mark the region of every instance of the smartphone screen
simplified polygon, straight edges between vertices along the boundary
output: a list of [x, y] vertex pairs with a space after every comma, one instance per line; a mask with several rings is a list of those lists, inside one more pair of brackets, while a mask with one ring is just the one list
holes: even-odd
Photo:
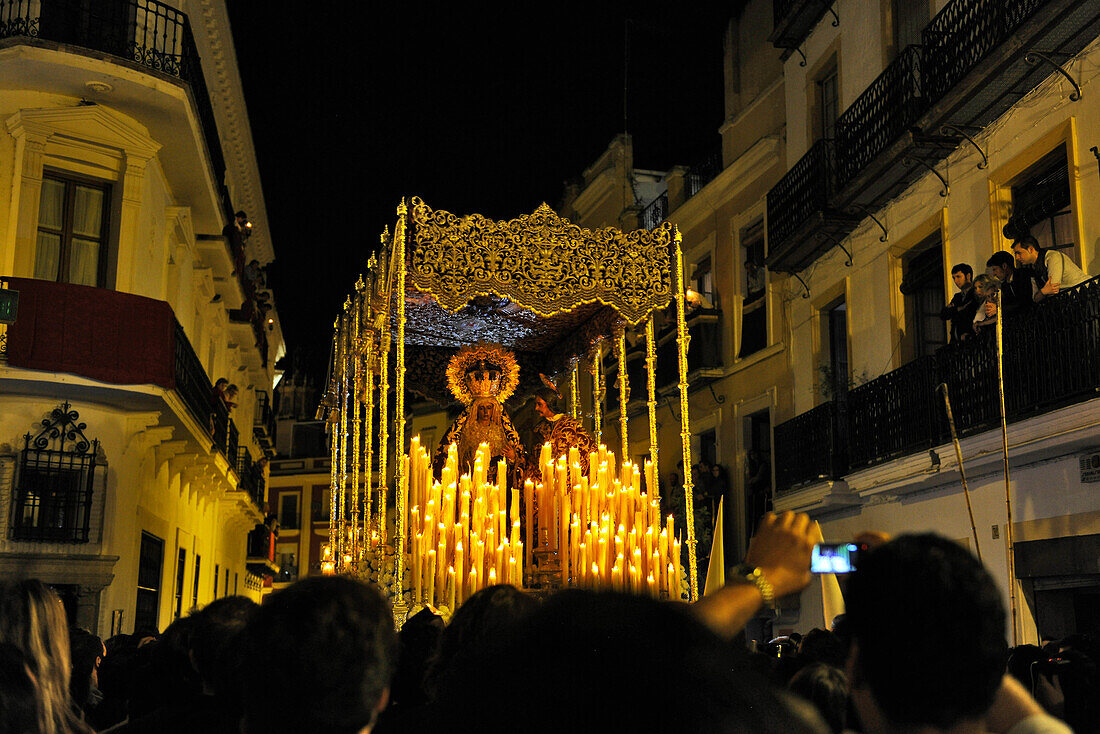
[[839, 574], [850, 573], [856, 569], [860, 551], [866, 549], [863, 545], [851, 543], [823, 543], [814, 545], [811, 560], [811, 571], [815, 573], [830, 573]]

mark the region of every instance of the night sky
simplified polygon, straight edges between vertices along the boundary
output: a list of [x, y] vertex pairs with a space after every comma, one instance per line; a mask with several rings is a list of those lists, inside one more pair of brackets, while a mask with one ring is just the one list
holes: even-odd
[[342, 2], [294, 4], [261, 0], [227, 1], [262, 180], [276, 261], [268, 271], [288, 345], [309, 370], [323, 369], [335, 315], [386, 225], [392, 226], [400, 197], [418, 195], [434, 208], [506, 219], [530, 212], [542, 202], [558, 205], [564, 180], [579, 176], [624, 128], [624, 29], [629, 27], [629, 86], [626, 128], [634, 137], [636, 167], [657, 169], [691, 164], [719, 146], [718, 128], [723, 119], [723, 40], [726, 22], [735, 3], [664, 3], [658, 11], [625, 16], [618, 2], [559, 3], [551, 13], [535, 14], [536, 4], [516, 3], [494, 10], [457, 7], [468, 4]]

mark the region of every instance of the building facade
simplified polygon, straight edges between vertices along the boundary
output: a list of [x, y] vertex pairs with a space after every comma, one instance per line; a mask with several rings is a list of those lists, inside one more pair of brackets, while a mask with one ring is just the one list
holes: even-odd
[[[863, 530], [942, 533], [977, 551], [1016, 609], [1011, 639], [1022, 644], [1098, 628], [1100, 499], [1094, 489], [1097, 399], [1096, 284], [1091, 282], [1043, 300], [1027, 313], [1004, 318], [1004, 382], [1008, 463], [1003, 461], [996, 351], [993, 330], [981, 329], [966, 341], [952, 345], [939, 311], [956, 291], [951, 269], [964, 263], [981, 275], [993, 253], [1009, 250], [1008, 221], [1095, 276], [1100, 270], [1096, 142], [1100, 139], [1100, 105], [1095, 94], [1100, 12], [1095, 3], [1064, 1], [1005, 2], [898, 0], [880, 3], [776, 4], [774, 42], [785, 49], [788, 171], [767, 195], [768, 269], [786, 274], [795, 417], [775, 427], [776, 508], [807, 511], [821, 522], [827, 541], [843, 542]], [[780, 616], [780, 624], [803, 630], [823, 623], [814, 586]], [[941, 386], [950, 398], [977, 532], [972, 529]]]
[[[248, 548], [249, 533], [263, 524], [267, 457], [274, 453], [274, 426], [270, 400], [284, 347], [278, 317], [261, 269], [274, 258], [254, 151], [224, 3], [204, 1], [164, 3], [143, 0], [79, 3], [43, 0], [0, 6], [0, 297], [6, 305], [0, 339], [0, 577], [38, 577], [60, 590], [73, 622], [103, 636], [150, 627], [161, 629], [187, 611], [228, 593], [260, 597], [263, 575], [275, 572], [261, 536]], [[214, 391], [219, 377], [238, 389], [224, 398]]]
[[[1017, 611], [1013, 638], [1026, 643], [1096, 628], [1100, 594], [1097, 471], [1096, 390], [1100, 383], [1096, 285], [1090, 282], [1004, 320], [1004, 379], [1012, 518], [1009, 524], [1002, 457], [996, 361], [989, 331], [964, 344], [951, 345], [940, 311], [955, 292], [951, 269], [964, 262], [981, 275], [990, 256], [1011, 246], [1003, 228], [1010, 222], [1094, 275], [1100, 272], [1100, 221], [1097, 216], [1100, 104], [1090, 92], [1100, 57], [1100, 6], [1074, 0], [1027, 0], [990, 4], [967, 0], [842, 0], [835, 2], [747, 2], [730, 23], [726, 38], [726, 109], [720, 157], [658, 174], [660, 189], [637, 187], [630, 139], [620, 137], [566, 194], [561, 213], [584, 226], [654, 227], [666, 218], [680, 229], [695, 310], [689, 316], [693, 455], [728, 469], [725, 563], [736, 562], [762, 509], [806, 511], [821, 522], [826, 540], [841, 542], [869, 528], [894, 533], [936, 530], [979, 551]], [[817, 585], [797, 599], [783, 599], [770, 623], [777, 632], [827, 625]], [[631, 372], [631, 443], [645, 451], [644, 376]], [[972, 532], [940, 383], [950, 396], [978, 533]], [[661, 475], [677, 471], [677, 436], [661, 429]], [[605, 433], [617, 431], [613, 359], [608, 362]]]

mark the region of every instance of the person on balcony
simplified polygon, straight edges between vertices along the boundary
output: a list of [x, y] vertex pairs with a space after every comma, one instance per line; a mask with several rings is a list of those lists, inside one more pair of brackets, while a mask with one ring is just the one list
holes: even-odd
[[1068, 257], [1058, 250], [1040, 247], [1035, 237], [1029, 234], [1024, 234], [1013, 242], [1012, 249], [1017, 263], [1021, 270], [1025, 269], [1035, 284], [1033, 300], [1038, 302], [1049, 296], [1056, 295], [1063, 290], [1074, 288], [1088, 279], [1087, 274]]
[[950, 322], [950, 341], [954, 343], [965, 341], [972, 333], [974, 317], [978, 307], [973, 291], [973, 269], [969, 264], [960, 263], [953, 266], [951, 273], [953, 282], [959, 290], [941, 311], [939, 316], [942, 320]]
[[[1032, 298], [1032, 284], [1030, 278], [1017, 272], [1013, 255], [1006, 251], [999, 251], [988, 259], [986, 265], [990, 275], [1000, 283], [1002, 305], [1006, 317], [1011, 318], [1030, 309], [1034, 302]], [[987, 316], [997, 316], [997, 304], [988, 301], [982, 308]]]
[[745, 299], [745, 303], [753, 302], [763, 295], [765, 287], [765, 274], [764, 269], [751, 259], [746, 259], [744, 264], [747, 282], [747, 295]]
[[237, 385], [231, 384], [224, 390], [223, 399], [228, 410], [232, 411], [237, 405], [236, 400], [239, 393], [239, 389]]
[[[998, 284], [995, 279], [985, 274], [981, 274], [975, 277], [973, 291], [978, 305], [973, 318], [973, 330], [976, 335], [987, 333], [987, 329], [995, 326], [997, 321], [996, 308], [996, 303]], [[991, 313], [987, 306], [993, 306]]]

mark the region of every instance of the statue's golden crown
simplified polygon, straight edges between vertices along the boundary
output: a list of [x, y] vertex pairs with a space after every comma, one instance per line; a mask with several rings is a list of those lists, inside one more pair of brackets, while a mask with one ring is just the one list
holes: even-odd
[[513, 354], [499, 345], [481, 342], [461, 348], [451, 359], [447, 368], [448, 387], [457, 399], [468, 405], [478, 399], [493, 398], [502, 403], [510, 397], [518, 386], [520, 369]]

